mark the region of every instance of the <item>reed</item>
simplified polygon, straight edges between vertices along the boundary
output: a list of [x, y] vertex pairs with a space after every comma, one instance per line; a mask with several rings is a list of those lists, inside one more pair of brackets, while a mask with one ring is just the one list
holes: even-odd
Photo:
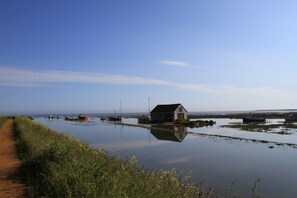
[[147, 170], [140, 166], [135, 157], [124, 159], [108, 155], [105, 151], [93, 149], [87, 144], [79, 142], [71, 137], [63, 135], [35, 122], [23, 117], [16, 117], [15, 121], [18, 151], [23, 161], [23, 167], [24, 177], [29, 187], [29, 197], [38, 197], [42, 196], [49, 197], [138, 197], [199, 197], [203, 198], [214, 197], [214, 191], [205, 189], [201, 186], [194, 184], [189, 176], [180, 174], [173, 170], [169, 171], [163, 170], [159, 171], [151, 170]]

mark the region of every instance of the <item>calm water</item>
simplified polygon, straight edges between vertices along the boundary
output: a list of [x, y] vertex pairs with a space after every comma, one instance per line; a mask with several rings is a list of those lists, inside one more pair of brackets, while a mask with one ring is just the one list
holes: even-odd
[[[172, 133], [156, 131], [152, 131], [143, 128], [122, 126], [100, 121], [98, 118], [92, 118], [87, 122], [72, 122], [60, 120], [50, 120], [43, 118], [36, 118], [34, 121], [42, 123], [65, 134], [73, 136], [78, 139], [87, 142], [96, 148], [102, 148], [106, 150], [112, 155], [118, 155], [122, 157], [127, 157], [135, 155], [142, 165], [146, 168], [161, 169], [170, 169], [175, 168], [179, 171], [191, 172], [194, 180], [198, 183], [202, 181], [206, 186], [211, 186], [223, 197], [231, 184], [235, 182], [234, 187], [235, 191], [242, 197], [251, 197], [251, 190], [255, 180], [261, 178], [261, 182], [257, 191], [261, 197], [297, 197], [297, 149], [286, 145], [280, 146], [273, 143], [264, 143], [252, 141], [198, 135], [200, 133], [226, 135], [232, 137], [237, 137], [255, 140], [264, 140], [276, 142], [291, 143], [297, 143], [297, 133], [293, 131], [291, 135], [283, 135], [268, 133], [247, 132], [234, 129], [222, 128], [219, 126], [232, 122], [239, 122], [242, 120], [216, 119], [217, 124], [211, 127], [207, 127], [191, 129], [184, 129], [187, 133]], [[128, 119], [123, 122], [130, 123], [136, 123], [137, 119]], [[279, 120], [273, 120], [271, 124], [279, 122]]]

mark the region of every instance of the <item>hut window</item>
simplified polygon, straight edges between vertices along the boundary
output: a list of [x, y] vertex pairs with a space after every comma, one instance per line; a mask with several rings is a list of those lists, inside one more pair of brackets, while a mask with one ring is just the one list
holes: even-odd
[[181, 107], [179, 107], [179, 112], [183, 112], [183, 108]]

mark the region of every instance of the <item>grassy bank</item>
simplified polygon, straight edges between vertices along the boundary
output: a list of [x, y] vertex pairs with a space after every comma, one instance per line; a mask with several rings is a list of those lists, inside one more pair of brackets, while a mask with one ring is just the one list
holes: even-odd
[[30, 188], [30, 197], [38, 197], [42, 196], [51, 197], [213, 197], [213, 192], [204, 190], [190, 181], [189, 177], [185, 176], [181, 177], [174, 170], [170, 171], [160, 171], [146, 170], [139, 166], [135, 158], [122, 160], [117, 157], [109, 157], [106, 152], [90, 148], [87, 144], [83, 144], [70, 137], [64, 136], [26, 118], [20, 117], [16, 117], [15, 121], [16, 129], [18, 150], [23, 162], [24, 177]]
[[0, 129], [4, 123], [8, 120], [8, 118], [3, 116], [0, 116]]

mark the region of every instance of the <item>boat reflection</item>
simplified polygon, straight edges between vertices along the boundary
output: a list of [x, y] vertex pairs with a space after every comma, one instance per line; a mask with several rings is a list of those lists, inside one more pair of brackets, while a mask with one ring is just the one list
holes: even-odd
[[[160, 140], [177, 142], [181, 142], [184, 140], [188, 133], [187, 132], [187, 128], [182, 126], [166, 126], [166, 128], [165, 130], [159, 129], [156, 127], [149, 129], [151, 130], [151, 134], [157, 139]], [[164, 126], [163, 127], [164, 129]]]

